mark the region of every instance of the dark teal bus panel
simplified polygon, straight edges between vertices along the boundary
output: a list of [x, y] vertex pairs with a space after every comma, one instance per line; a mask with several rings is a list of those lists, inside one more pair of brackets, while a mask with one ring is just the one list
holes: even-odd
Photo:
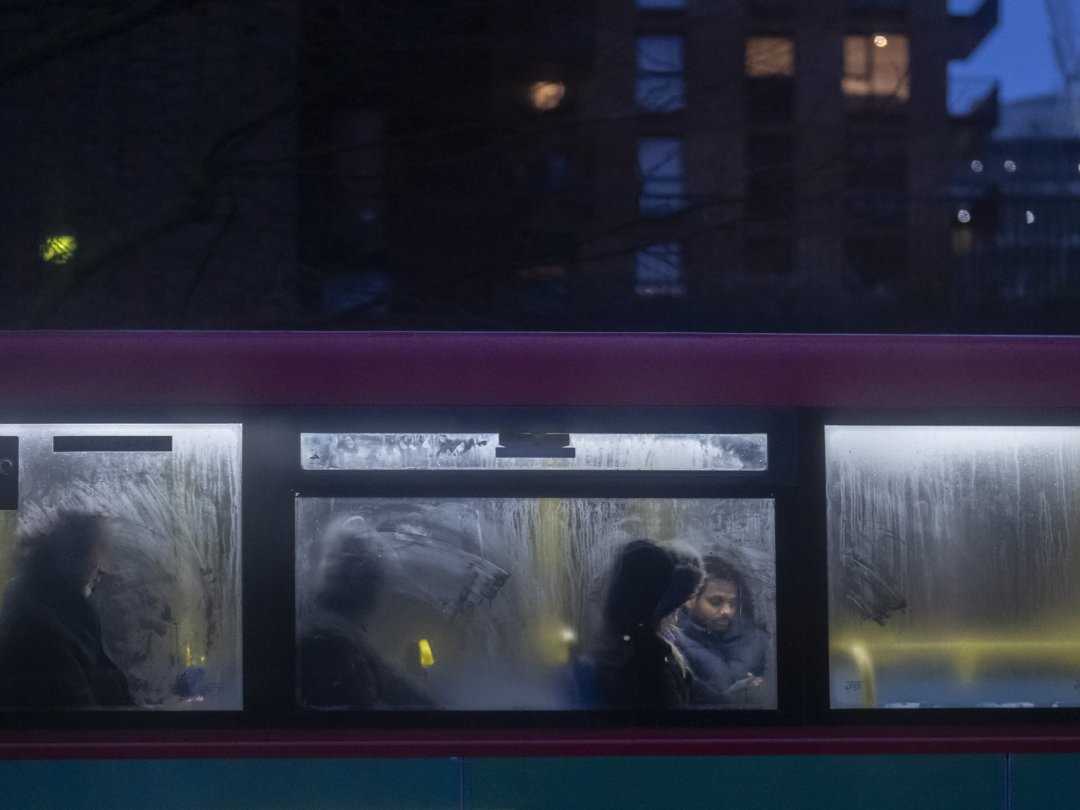
[[[192, 807], [224, 807], [246, 810], [285, 807], [301, 810], [343, 810], [358, 807], [375, 810], [455, 809], [484, 810], [580, 807], [643, 810], [680, 804], [707, 806], [721, 802], [752, 810], [793, 807], [809, 810], [905, 810], [916, 807], [948, 807], [954, 810], [1005, 810], [1004, 757], [986, 755], [964, 756], [710, 757], [441, 759], [127, 760], [0, 761], [5, 800], [10, 806], [48, 809], [81, 806], [88, 798], [111, 810], [185, 810]], [[1013, 803], [1013, 810], [1025, 807], [1057, 808], [1065, 805]]]
[[375, 810], [402, 810], [420, 808], [455, 810], [460, 807], [460, 763], [452, 758], [430, 759], [362, 760], [336, 759], [241, 759], [0, 761], [4, 807], [55, 810], [85, 806], [87, 802], [114, 810], [189, 810], [194, 807], [258, 810], [285, 808], [292, 810], [348, 810], [359, 807]]
[[1072, 753], [1034, 755], [1026, 754], [1009, 756], [1009, 779], [1012, 810], [1070, 810], [1077, 806], [1077, 797], [1080, 793], [1080, 755]]
[[916, 756], [851, 756], [620, 758], [485, 759], [465, 761], [468, 810], [490, 810], [507, 807], [529, 810], [557, 807], [636, 808], [732, 806], [751, 810], [794, 808], [805, 810], [906, 810], [913, 808], [949, 808], [953, 810], [1004, 810], [1004, 758], [984, 755]]

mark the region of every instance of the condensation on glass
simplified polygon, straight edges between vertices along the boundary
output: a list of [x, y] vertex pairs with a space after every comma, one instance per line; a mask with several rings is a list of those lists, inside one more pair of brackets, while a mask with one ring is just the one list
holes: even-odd
[[232, 424], [0, 424], [0, 436], [18, 437], [18, 510], [0, 512], [0, 590], [6, 586], [16, 566], [16, 546], [20, 535], [46, 527], [62, 512], [98, 513], [107, 519], [115, 543], [91, 598], [99, 613], [106, 648], [127, 679], [137, 708], [171, 710], [238, 710], [242, 708], [240, 539], [241, 535], [241, 426]]
[[301, 466], [308, 470], [386, 470], [491, 469], [546, 470], [550, 469], [670, 471], [764, 471], [768, 469], [767, 434], [604, 434], [598, 433], [502, 435], [495, 433], [305, 433], [301, 434]]
[[[689, 546], [702, 554], [722, 557], [741, 573], [743, 633], [759, 639], [764, 649], [764, 679], [760, 686], [732, 688], [721, 708], [776, 708], [774, 502], [770, 499], [424, 498], [298, 498], [296, 504], [296, 587], [299, 706], [322, 709], [392, 709], [507, 710], [590, 709], [599, 705], [589, 681], [607, 579], [618, 550], [634, 538], [649, 538], [666, 547]], [[333, 538], [364, 537], [363, 544], [343, 547]], [[355, 678], [365, 685], [336, 692], [332, 687]], [[365, 587], [342, 586], [350, 574]]]
[[1080, 640], [1076, 632], [1080, 595], [1080, 427], [988, 427], [830, 426], [826, 427], [831, 704], [834, 708], [1055, 707], [1080, 705]]

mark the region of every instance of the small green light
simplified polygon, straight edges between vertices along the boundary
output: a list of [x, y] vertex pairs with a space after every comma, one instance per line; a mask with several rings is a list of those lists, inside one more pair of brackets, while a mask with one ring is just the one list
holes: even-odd
[[77, 247], [77, 239], [71, 235], [55, 235], [45, 238], [40, 247], [40, 256], [46, 262], [52, 264], [64, 264], [72, 258]]

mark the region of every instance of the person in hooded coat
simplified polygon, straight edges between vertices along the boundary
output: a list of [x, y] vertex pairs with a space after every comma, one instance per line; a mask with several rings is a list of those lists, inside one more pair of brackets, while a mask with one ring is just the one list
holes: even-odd
[[385, 542], [376, 533], [365, 530], [362, 521], [352, 519], [333, 526], [324, 539], [326, 550], [320, 565], [319, 578], [313, 604], [305, 612], [298, 639], [298, 698], [301, 706], [316, 709], [355, 709], [426, 708], [434, 705], [430, 698], [377, 652], [365, 638], [364, 621], [374, 610], [386, 578], [390, 552]]
[[700, 560], [693, 551], [663, 548], [649, 539], [638, 539], [621, 547], [615, 562], [604, 607], [604, 637], [592, 657], [600, 705], [612, 708], [645, 708], [676, 709], [716, 700], [716, 695], [693, 675], [684, 658], [672, 642], [674, 612], [697, 591], [703, 576]]
[[93, 514], [63, 512], [49, 528], [23, 539], [14, 577], [8, 585], [0, 612], [0, 707], [23, 709], [81, 709], [130, 706], [134, 704], [125, 676], [106, 652], [99, 615], [90, 597], [111, 548], [112, 539], [104, 518]]

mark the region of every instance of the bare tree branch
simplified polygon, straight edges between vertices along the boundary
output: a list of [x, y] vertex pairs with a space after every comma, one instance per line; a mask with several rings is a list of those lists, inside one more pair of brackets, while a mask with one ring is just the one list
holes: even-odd
[[205, 0], [152, 0], [136, 4], [131, 8], [123, 11], [100, 14], [101, 9], [87, 9], [86, 15], [73, 21], [62, 30], [55, 31], [45, 38], [29, 44], [0, 63], [0, 85], [21, 77], [47, 64], [54, 58], [61, 57], [123, 35], [156, 16], [192, 7]]

